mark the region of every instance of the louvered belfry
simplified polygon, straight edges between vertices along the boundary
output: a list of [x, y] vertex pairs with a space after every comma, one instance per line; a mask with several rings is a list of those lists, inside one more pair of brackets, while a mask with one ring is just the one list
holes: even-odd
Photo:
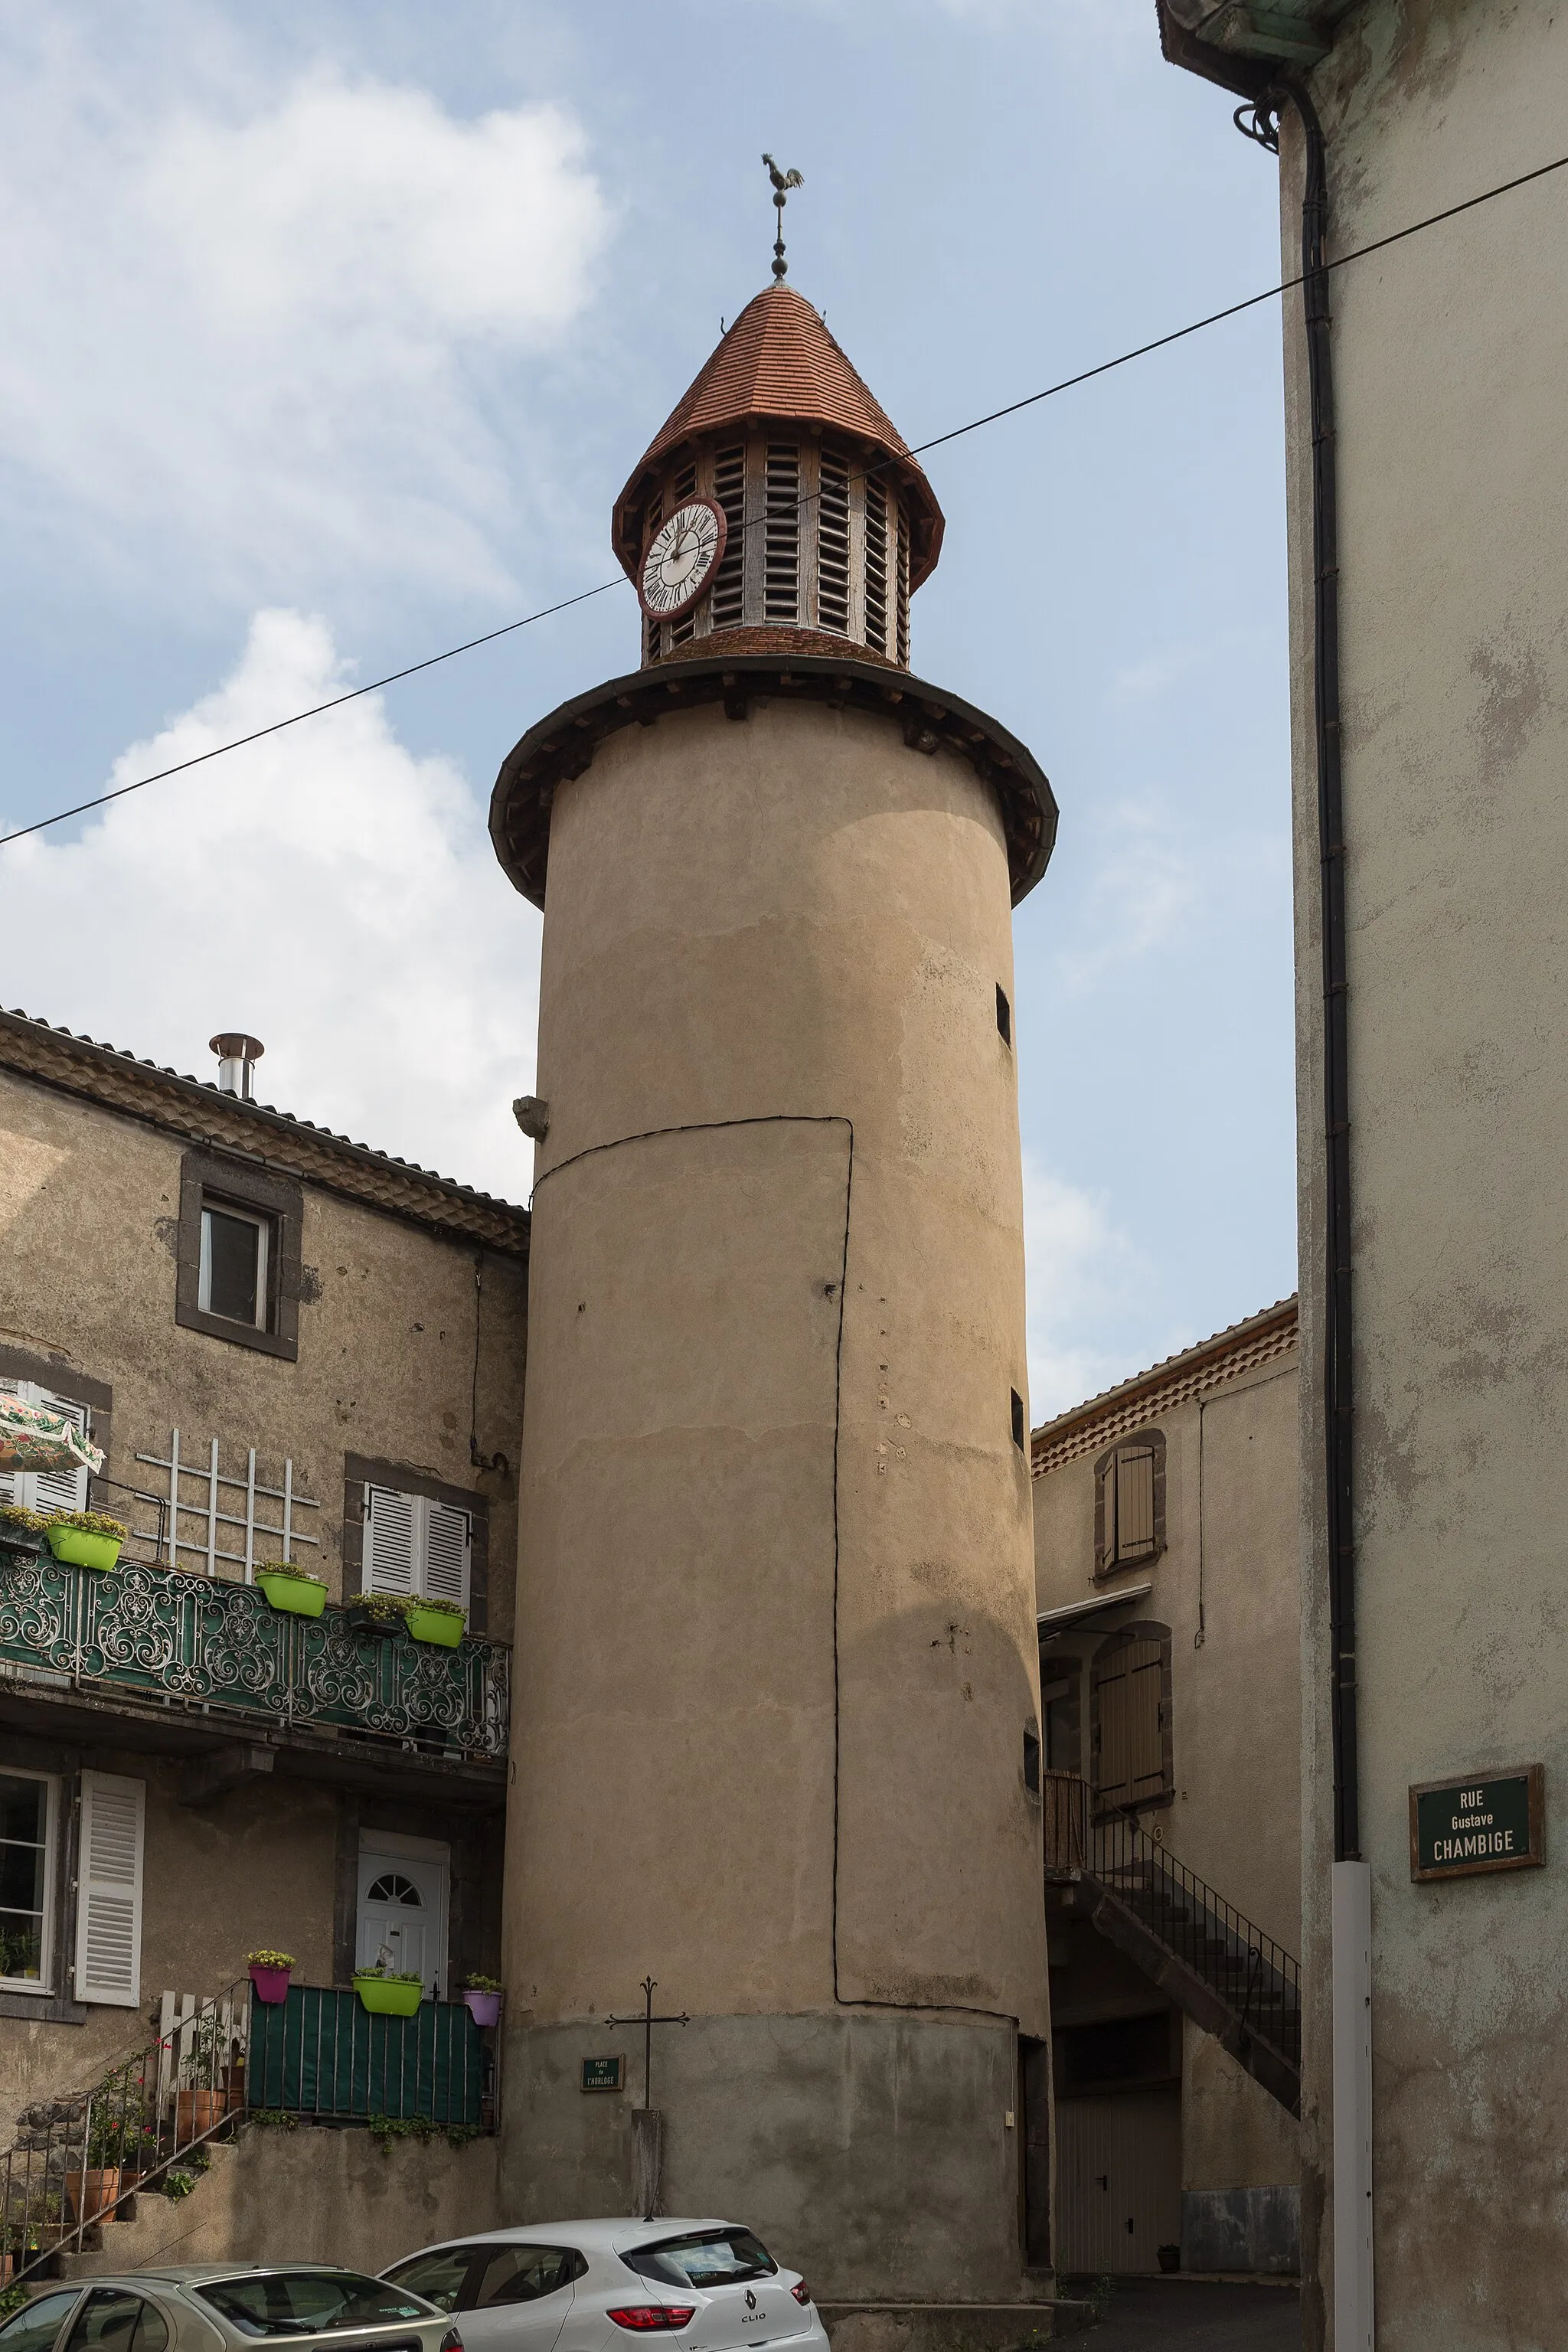
[[943, 530], [943, 514], [920, 465], [808, 300], [785, 284], [758, 293], [730, 329], [637, 465], [616, 505], [612, 535], [616, 554], [635, 585], [648, 542], [663, 518], [693, 496], [712, 499], [727, 518], [726, 550], [710, 590], [675, 619], [643, 623], [643, 665], [719, 649], [706, 641], [722, 632], [737, 652], [779, 650], [792, 644], [821, 653], [850, 642], [858, 653], [908, 667], [909, 600], [937, 562]]

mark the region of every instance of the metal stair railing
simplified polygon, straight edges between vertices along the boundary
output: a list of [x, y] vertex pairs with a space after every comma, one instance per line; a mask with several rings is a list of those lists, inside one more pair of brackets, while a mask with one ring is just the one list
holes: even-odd
[[247, 2108], [246, 2073], [251, 1990], [247, 1977], [200, 2002], [153, 2042], [116, 2064], [86, 2091], [31, 2103], [19, 2113], [16, 2143], [0, 2154], [0, 2289], [38, 2274], [62, 2250], [82, 2250], [89, 2227], [115, 2217], [132, 2197], [164, 2179], [181, 2158], [229, 2129]]
[[1300, 1973], [1299, 1961], [1125, 1815], [1113, 1815], [1090, 1824], [1088, 1874], [1125, 1905], [1174, 1957], [1231, 2008], [1247, 2031], [1267, 2042], [1293, 2067], [1299, 2067], [1300, 2045]]

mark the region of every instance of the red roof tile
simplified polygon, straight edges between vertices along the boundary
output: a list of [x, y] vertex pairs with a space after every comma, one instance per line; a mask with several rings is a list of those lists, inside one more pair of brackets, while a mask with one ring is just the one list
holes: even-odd
[[915, 511], [910, 586], [917, 586], [935, 565], [944, 519], [921, 467], [810, 302], [786, 284], [773, 284], [758, 294], [735, 320], [639, 461], [616, 503], [614, 530], [616, 552], [633, 577], [640, 553], [640, 520], [650, 472], [668, 452], [689, 438], [708, 436], [752, 420], [777, 420], [827, 425], [882, 450], [898, 462], [895, 469]]

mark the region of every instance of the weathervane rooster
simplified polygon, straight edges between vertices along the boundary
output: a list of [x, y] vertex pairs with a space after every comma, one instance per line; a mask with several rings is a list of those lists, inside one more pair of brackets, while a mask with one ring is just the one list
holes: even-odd
[[803, 174], [796, 169], [781, 171], [771, 155], [764, 152], [761, 158], [769, 172], [774, 192], [773, 200], [777, 215], [777, 230], [772, 270], [774, 280], [782, 283], [787, 274], [783, 231], [784, 210], [789, 192], [804, 185]]

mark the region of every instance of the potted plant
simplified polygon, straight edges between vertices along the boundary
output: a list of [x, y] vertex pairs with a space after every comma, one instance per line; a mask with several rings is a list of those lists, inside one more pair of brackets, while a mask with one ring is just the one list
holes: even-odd
[[423, 1598], [411, 1601], [406, 1609], [407, 1629], [413, 1639], [431, 1645], [457, 1647], [463, 1636], [467, 1612], [458, 1604], [446, 1600]]
[[423, 1996], [423, 1981], [419, 1972], [400, 1972], [379, 1965], [374, 1969], [355, 1969], [352, 1982], [362, 2005], [370, 2013], [410, 2018], [417, 2013]]
[[113, 1570], [129, 1531], [127, 1524], [108, 1515], [89, 1511], [51, 1513], [46, 1519], [44, 1532], [56, 1559], [99, 1570]]
[[247, 1953], [247, 1965], [257, 1998], [264, 2004], [278, 2005], [286, 2001], [291, 1970], [296, 1963], [293, 1956], [268, 1947]]
[[465, 1977], [461, 1996], [478, 2028], [494, 2027], [499, 2021], [503, 1990], [500, 1981], [475, 1971]]
[[15, 1504], [0, 1504], [0, 1544], [17, 1550], [37, 1552], [47, 1524], [46, 1516]]
[[346, 1605], [349, 1622], [353, 1630], [383, 1639], [395, 1639], [405, 1631], [410, 1603], [405, 1596], [383, 1592], [361, 1592], [353, 1596]]
[[295, 1561], [286, 1560], [255, 1571], [255, 1580], [263, 1591], [271, 1608], [280, 1612], [315, 1618], [321, 1616], [326, 1598], [326, 1582], [320, 1573]]
[[65, 2175], [65, 2189], [71, 2220], [80, 2223], [117, 2218], [111, 2210], [121, 2194], [123, 2144], [127, 2136], [126, 2119], [110, 2112], [92, 2116], [84, 2150], [85, 2164], [81, 2169], [68, 2169]]

